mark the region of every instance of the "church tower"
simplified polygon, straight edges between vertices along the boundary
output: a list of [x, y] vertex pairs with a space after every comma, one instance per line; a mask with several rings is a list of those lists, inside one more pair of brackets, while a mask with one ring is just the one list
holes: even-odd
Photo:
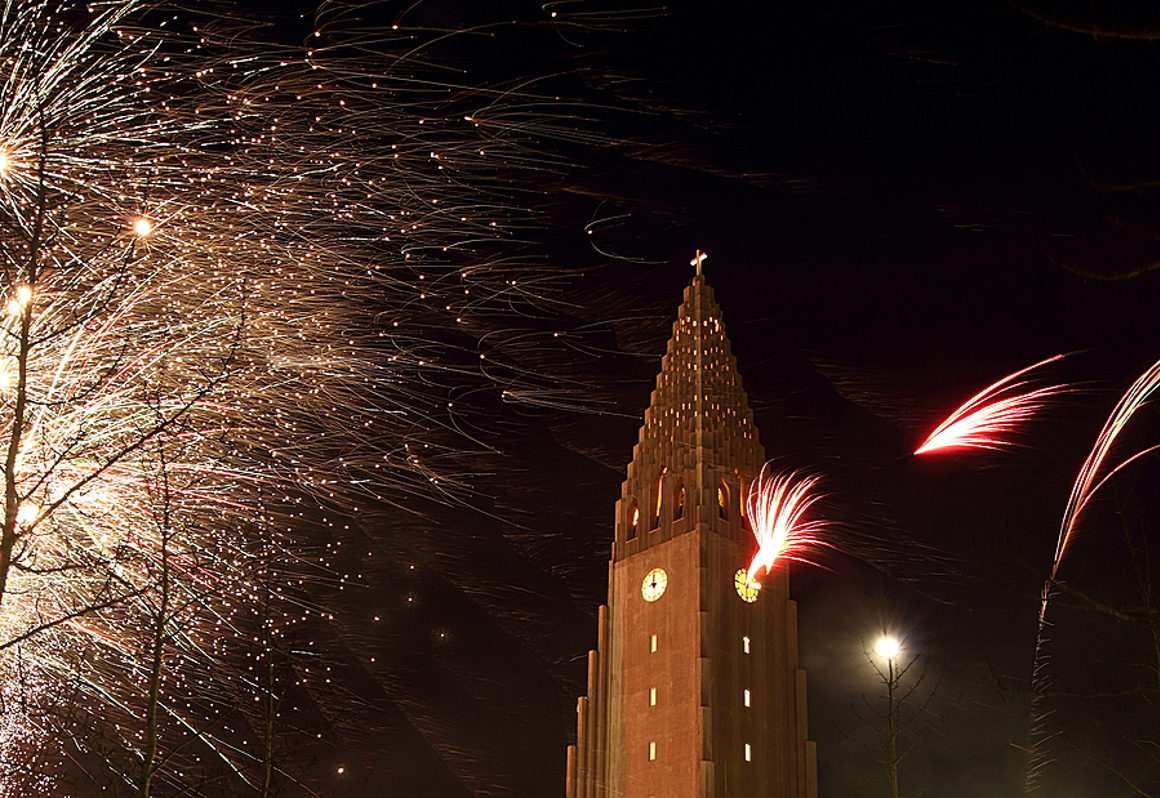
[[744, 510], [746, 492], [765, 459], [712, 289], [705, 282], [698, 253], [696, 276], [687, 288], [616, 507], [615, 533], [609, 570], [608, 603], [598, 611], [598, 649], [589, 653], [587, 695], [579, 699], [577, 744], [568, 750], [567, 798], [817, 798], [815, 746], [807, 740], [806, 675], [797, 665], [796, 604], [788, 598], [788, 573], [783, 565], [764, 578], [760, 589], [746, 582], [744, 571], [755, 548]]

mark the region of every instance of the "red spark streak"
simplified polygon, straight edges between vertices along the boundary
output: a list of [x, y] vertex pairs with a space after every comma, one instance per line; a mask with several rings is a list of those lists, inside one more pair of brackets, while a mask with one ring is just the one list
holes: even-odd
[[998, 449], [1011, 443], [1004, 436], [1043, 407], [1042, 399], [1065, 391], [1066, 385], [1055, 385], [1022, 393], [1012, 393], [1026, 386], [1027, 382], [1016, 382], [1018, 378], [1035, 368], [1058, 360], [1065, 355], [1057, 355], [1041, 361], [1005, 377], [969, 399], [936, 428], [915, 451], [915, 455], [957, 448]]

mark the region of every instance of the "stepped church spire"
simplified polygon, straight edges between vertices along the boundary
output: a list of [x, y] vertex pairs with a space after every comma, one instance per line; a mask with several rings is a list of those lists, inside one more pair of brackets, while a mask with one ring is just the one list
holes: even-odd
[[[615, 560], [670, 539], [675, 530], [673, 514], [663, 517], [667, 486], [671, 505], [678, 498], [708, 515], [704, 520], [723, 533], [744, 540], [747, 534], [740, 523], [744, 498], [741, 493], [763, 464], [764, 455], [721, 318], [720, 308], [701, 270], [702, 253], [694, 259], [698, 273], [686, 289], [651, 398], [624, 482], [619, 516], [624, 514], [624, 537], [617, 536]], [[737, 507], [731, 519], [727, 512], [729, 504]], [[684, 531], [690, 524], [677, 525]]]
[[589, 653], [588, 695], [579, 700], [577, 744], [569, 748], [568, 798], [775, 798], [816, 798], [816, 756], [806, 736], [805, 673], [797, 667], [796, 605], [789, 599], [786, 567], [775, 568], [759, 589], [744, 577], [753, 542], [744, 510], [745, 493], [765, 459], [715, 297], [702, 272], [703, 255], [697, 252], [695, 277], [686, 289], [617, 505], [607, 604], [599, 609], [598, 649]]

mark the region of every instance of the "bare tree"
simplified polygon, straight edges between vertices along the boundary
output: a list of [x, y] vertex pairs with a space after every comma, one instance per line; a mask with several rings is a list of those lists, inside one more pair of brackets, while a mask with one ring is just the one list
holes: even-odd
[[928, 734], [935, 730], [945, 719], [939, 706], [941, 677], [928, 681], [928, 664], [921, 650], [915, 653], [907, 652], [901, 643], [889, 635], [883, 635], [870, 648], [863, 640], [863, 653], [881, 688], [881, 693], [873, 696], [862, 694], [860, 703], [851, 704], [852, 711], [868, 734], [855, 734], [839, 729], [845, 737], [861, 745], [881, 768], [886, 778], [890, 798], [924, 794], [925, 788], [919, 787], [903, 788], [905, 763], [916, 755]]

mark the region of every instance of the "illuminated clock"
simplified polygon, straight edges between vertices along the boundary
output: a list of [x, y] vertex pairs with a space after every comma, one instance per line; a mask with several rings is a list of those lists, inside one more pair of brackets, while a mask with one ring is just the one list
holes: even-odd
[[644, 599], [650, 602], [655, 601], [663, 595], [667, 586], [668, 576], [666, 572], [660, 568], [654, 568], [647, 573], [641, 585], [641, 592]]
[[761, 587], [760, 583], [748, 579], [747, 571], [744, 569], [739, 569], [735, 575], [734, 585], [738, 594], [745, 602], [750, 603], [756, 601]]

